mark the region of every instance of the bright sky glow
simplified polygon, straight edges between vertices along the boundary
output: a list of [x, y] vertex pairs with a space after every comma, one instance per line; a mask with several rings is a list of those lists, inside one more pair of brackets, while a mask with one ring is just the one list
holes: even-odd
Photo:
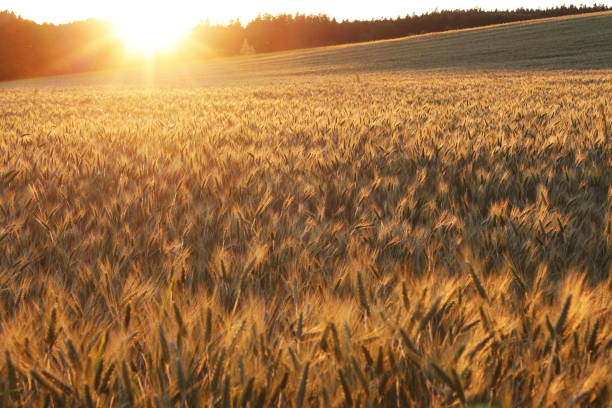
[[[579, 4], [585, 2], [576, 0], [441, 0], [429, 2], [413, 2], [397, 0], [383, 0], [371, 1], [355, 0], [345, 1], [323, 0], [225, 0], [221, 1], [181, 0], [163, 1], [150, 0], [1, 0], [0, 9], [11, 10], [25, 18], [41, 22], [63, 23], [93, 17], [115, 21], [122, 18], [141, 19], [163, 16], [177, 18], [186, 24], [194, 24], [200, 20], [209, 19], [213, 22], [224, 22], [230, 19], [240, 18], [245, 24], [259, 13], [269, 13], [274, 14], [282, 12], [294, 13], [298, 12], [310, 14], [324, 13], [340, 19], [367, 19], [381, 17], [395, 17], [413, 13], [418, 14], [435, 9], [463, 9], [475, 7], [486, 9], [512, 9], [520, 7], [538, 8], [559, 6], [565, 4]], [[612, 1], [594, 0], [585, 4], [594, 3], [612, 5]]]
[[[484, 0], [439, 0], [435, 2], [412, 2], [397, 0], [381, 0], [373, 1], [355, 0], [345, 1], [323, 0], [229, 0], [216, 1], [196, 0], [174, 0], [170, 1], [146, 0], [0, 0], [0, 10], [10, 10], [23, 17], [39, 22], [62, 23], [94, 17], [107, 20], [114, 24], [117, 32], [125, 41], [128, 47], [147, 53], [170, 47], [200, 21], [207, 20], [213, 23], [224, 23], [238, 17], [244, 25], [259, 13], [293, 13], [313, 14], [324, 13], [338, 19], [365, 19], [403, 16], [413, 13], [419, 14], [436, 9], [464, 9], [478, 7], [485, 9], [514, 9], [519, 7], [540, 8], [571, 4], [573, 0], [504, 0], [500, 1]], [[612, 0], [604, 1], [593, 1], [600, 4], [612, 5]], [[584, 2], [575, 0], [574, 5]]]
[[145, 7], [138, 2], [134, 1], [121, 8], [122, 12], [115, 15], [109, 10], [107, 15], [100, 17], [110, 21], [114, 24], [117, 35], [123, 39], [128, 49], [148, 55], [169, 49], [176, 43], [196, 25], [198, 21], [189, 13], [183, 12], [181, 8], [173, 9], [156, 6], [153, 2]]

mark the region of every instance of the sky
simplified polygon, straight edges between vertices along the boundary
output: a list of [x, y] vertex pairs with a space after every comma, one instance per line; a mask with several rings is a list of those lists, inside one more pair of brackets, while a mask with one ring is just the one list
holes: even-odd
[[[324, 13], [339, 19], [365, 19], [403, 16], [413, 13], [419, 14], [436, 9], [463, 9], [477, 7], [485, 9], [512, 9], [520, 7], [539, 8], [570, 4], [573, 0], [439, 0], [434, 2], [398, 0], [356, 0], [344, 1], [322, 0], [186, 0], [52, 0], [0, 0], [0, 10], [10, 10], [23, 17], [39, 22], [63, 23], [92, 17], [105, 19], [112, 22], [143, 19], [152, 21], [163, 18], [167, 21], [170, 16], [177, 24], [192, 26], [203, 20], [207, 19], [214, 23], [239, 18], [245, 24], [259, 13], [267, 13], [276, 14], [281, 12], [313, 14]], [[591, 1], [611, 5], [612, 0]], [[574, 0], [573, 4], [579, 4], [585, 0]]]

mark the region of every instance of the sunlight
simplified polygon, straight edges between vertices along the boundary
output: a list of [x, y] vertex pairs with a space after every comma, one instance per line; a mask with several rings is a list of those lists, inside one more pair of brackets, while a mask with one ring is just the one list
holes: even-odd
[[192, 22], [173, 16], [168, 16], [160, 13], [157, 15], [135, 16], [131, 18], [127, 16], [114, 22], [115, 32], [124, 42], [127, 48], [132, 52], [141, 54], [148, 56], [171, 50], [188, 33], [191, 28]]

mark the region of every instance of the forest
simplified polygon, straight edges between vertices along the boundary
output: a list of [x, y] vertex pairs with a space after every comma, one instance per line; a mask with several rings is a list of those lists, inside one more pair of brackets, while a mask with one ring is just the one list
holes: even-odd
[[[325, 15], [282, 14], [274, 16], [269, 14], [261, 15], [244, 25], [237, 20], [224, 25], [212, 25], [206, 21], [193, 28], [188, 36], [169, 54], [155, 56], [160, 60], [195, 60], [244, 54], [265, 53], [297, 49], [396, 38], [413, 35], [457, 29], [477, 27], [510, 22], [612, 10], [603, 4], [590, 6], [563, 6], [546, 9], [526, 9], [485, 11], [480, 9], [435, 11], [420, 15], [408, 15], [403, 17], [362, 21], [341, 21]], [[113, 68], [134, 63], [139, 59], [126, 51], [120, 39], [114, 35], [112, 24], [104, 21], [92, 19], [64, 24], [40, 24], [23, 18], [9, 11], [2, 11], [0, 15], [0, 80], [67, 74]]]

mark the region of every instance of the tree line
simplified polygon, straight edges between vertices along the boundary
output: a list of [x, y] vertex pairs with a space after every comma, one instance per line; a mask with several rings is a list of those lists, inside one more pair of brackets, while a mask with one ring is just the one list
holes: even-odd
[[122, 46], [120, 40], [111, 36], [112, 28], [109, 23], [98, 20], [90, 20], [58, 25], [48, 24], [40, 24], [21, 18], [10, 12], [0, 12], [0, 80], [73, 73], [103, 69], [115, 66], [122, 52]]
[[[325, 15], [282, 14], [276, 15], [260, 15], [244, 26], [237, 20], [225, 25], [214, 25], [204, 22], [195, 27], [181, 45], [168, 57], [194, 59], [257, 53], [264, 53], [287, 50], [395, 38], [419, 34], [465, 28], [478, 27], [509, 22], [612, 10], [609, 6], [596, 4], [592, 6], [562, 6], [545, 9], [526, 9], [485, 11], [480, 9], [435, 11], [419, 15], [409, 15], [404, 17], [355, 21], [340, 21]], [[114, 36], [111, 24], [95, 19], [58, 25], [50, 24], [39, 24], [20, 17], [9, 11], [0, 12], [0, 80], [81, 72], [116, 67], [129, 61], [121, 41]]]

